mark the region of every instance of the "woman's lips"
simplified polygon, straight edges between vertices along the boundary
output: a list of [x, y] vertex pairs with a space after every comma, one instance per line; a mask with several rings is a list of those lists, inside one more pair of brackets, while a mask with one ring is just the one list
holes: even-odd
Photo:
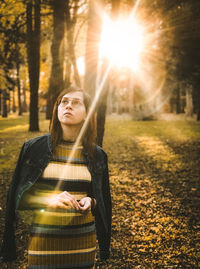
[[72, 113], [70, 112], [65, 112], [64, 115], [67, 116], [72, 116]]

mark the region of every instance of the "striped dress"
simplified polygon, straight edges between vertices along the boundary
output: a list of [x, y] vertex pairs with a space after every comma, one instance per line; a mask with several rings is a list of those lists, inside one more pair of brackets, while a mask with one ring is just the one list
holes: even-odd
[[[28, 255], [28, 264], [30, 269], [34, 269], [81, 268], [93, 268], [96, 252], [96, 236], [94, 218], [90, 210], [87, 214], [77, 213], [70, 205], [68, 209], [39, 208], [34, 211], [35, 212], [31, 229], [31, 234], [29, 242]], [[82, 146], [78, 146], [74, 153], [70, 164], [67, 163], [74, 143], [63, 141], [57, 147], [54, 156], [44, 171], [41, 177], [27, 193], [23, 198], [23, 201], [31, 201], [31, 197], [39, 197], [39, 199], [50, 197], [54, 194], [60, 193], [66, 190], [78, 200], [87, 196], [91, 196], [91, 176], [85, 163], [82, 152]]]

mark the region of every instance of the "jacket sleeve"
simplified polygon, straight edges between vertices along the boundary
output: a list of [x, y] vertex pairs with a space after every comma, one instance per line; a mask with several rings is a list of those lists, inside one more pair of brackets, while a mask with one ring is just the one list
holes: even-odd
[[7, 196], [6, 210], [5, 219], [5, 224], [3, 238], [0, 250], [0, 261], [6, 262], [15, 260], [16, 259], [16, 255], [15, 232], [15, 195], [16, 189], [18, 185], [20, 172], [23, 158], [24, 158], [24, 154], [26, 150], [26, 145], [25, 143], [22, 147], [16, 166], [12, 179]]
[[99, 245], [100, 253], [100, 259], [103, 260], [109, 258], [110, 254], [110, 246], [111, 232], [112, 212], [112, 206], [110, 190], [109, 178], [108, 165], [107, 156], [105, 152], [103, 152], [104, 154], [104, 162], [105, 168], [103, 172], [102, 185], [102, 192], [105, 209], [106, 210], [107, 228], [105, 231], [104, 226], [99, 210], [98, 205], [97, 206], [95, 212], [96, 221], [97, 235]]

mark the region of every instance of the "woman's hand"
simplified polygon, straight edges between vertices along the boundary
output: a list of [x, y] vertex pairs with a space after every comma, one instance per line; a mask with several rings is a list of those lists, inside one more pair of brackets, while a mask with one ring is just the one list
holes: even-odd
[[49, 204], [48, 204], [50, 207], [57, 208], [69, 209], [69, 206], [73, 208], [79, 212], [81, 207], [78, 201], [77, 202], [73, 195], [66, 191], [63, 192], [57, 195], [55, 195], [51, 198], [50, 199]]
[[80, 213], [87, 213], [90, 208], [91, 210], [92, 202], [92, 198], [88, 197], [86, 197], [82, 198], [79, 202], [80, 208]]

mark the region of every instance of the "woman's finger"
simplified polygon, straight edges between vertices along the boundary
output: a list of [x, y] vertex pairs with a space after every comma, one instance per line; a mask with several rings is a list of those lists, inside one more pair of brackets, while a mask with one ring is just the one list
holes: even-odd
[[79, 204], [75, 199], [73, 196], [69, 195], [64, 195], [66, 196], [61, 198], [63, 203], [70, 205], [72, 207], [77, 210], [80, 210], [80, 208]]
[[66, 191], [65, 191], [61, 193], [52, 197], [50, 203], [49, 201], [49, 205], [55, 208], [56, 207], [64, 208], [68, 208], [70, 206], [79, 211], [80, 210], [80, 206], [78, 202], [75, 200], [74, 196], [69, 193]]
[[90, 197], [86, 197], [82, 199], [81, 199], [80, 203], [79, 201], [80, 209], [82, 212], [87, 212], [91, 207], [91, 198]]

